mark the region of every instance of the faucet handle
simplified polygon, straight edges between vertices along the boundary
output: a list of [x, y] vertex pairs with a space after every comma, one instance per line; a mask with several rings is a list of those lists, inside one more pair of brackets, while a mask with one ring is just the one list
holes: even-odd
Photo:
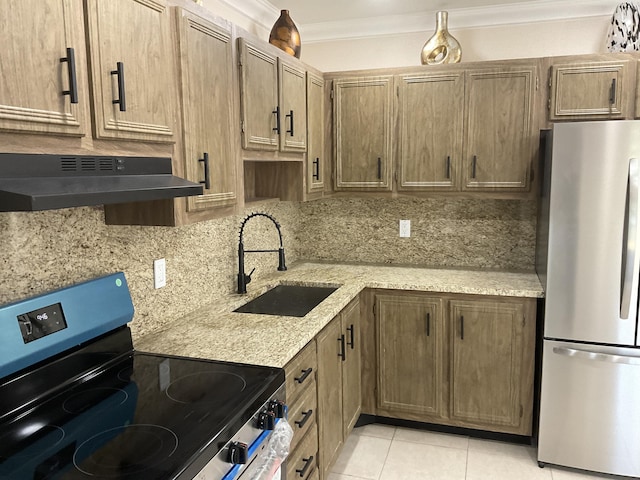
[[255, 270], [255, 266], [249, 273], [250, 274], [245, 274], [245, 284], [247, 284], [251, 282], [251, 276]]

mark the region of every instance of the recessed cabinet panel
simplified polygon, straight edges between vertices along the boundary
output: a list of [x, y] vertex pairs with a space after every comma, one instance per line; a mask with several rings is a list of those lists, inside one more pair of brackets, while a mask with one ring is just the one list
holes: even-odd
[[324, 190], [324, 169], [325, 161], [324, 150], [325, 146], [324, 131], [324, 93], [325, 83], [323, 79], [309, 72], [307, 74], [307, 107], [308, 149], [306, 174], [307, 192], [310, 193], [320, 192]]
[[462, 158], [464, 99], [464, 76], [463, 72], [419, 75], [407, 75], [399, 78], [400, 112], [399, 178], [398, 191], [425, 190], [458, 190], [460, 166]]
[[445, 335], [442, 317], [442, 300], [421, 294], [413, 295], [376, 295], [378, 371], [378, 407], [385, 410], [402, 412], [419, 413], [437, 416], [442, 414], [443, 373], [444, 369], [443, 346]]
[[307, 115], [306, 92], [306, 70], [288, 64], [279, 59], [279, 77], [280, 99], [279, 103], [281, 111], [280, 151], [303, 152], [307, 150]]
[[537, 139], [533, 131], [533, 99], [536, 69], [532, 67], [492, 70], [473, 70], [465, 72], [466, 79], [465, 96], [467, 108], [464, 159], [463, 168], [464, 190], [490, 190], [525, 191], [529, 189], [529, 171], [533, 156]]
[[393, 101], [392, 76], [365, 78], [334, 80], [334, 129], [336, 164], [336, 190], [358, 189], [377, 190], [391, 190], [391, 176], [393, 167], [391, 118], [393, 114]]
[[[86, 133], [83, 105], [89, 102], [87, 83], [86, 61], [81, 0], [1, 0], [0, 5], [0, 43], [2, 50], [0, 57], [0, 130], [82, 136]], [[72, 103], [72, 90], [79, 103]], [[72, 50], [70, 59], [67, 48]]]
[[550, 71], [551, 88], [550, 92], [549, 117], [551, 121], [584, 119], [591, 119], [624, 118], [628, 116], [626, 105], [630, 89], [626, 86], [629, 67], [629, 61], [618, 61], [614, 62], [602, 62], [553, 65]]
[[277, 57], [240, 38], [239, 40], [241, 85], [242, 145], [244, 149], [270, 150], [274, 151], [278, 149], [278, 132], [282, 127], [282, 113], [279, 109], [278, 104]]
[[178, 19], [184, 124], [185, 166], [188, 179], [194, 182], [202, 182], [205, 187], [204, 195], [188, 198], [188, 207], [189, 211], [232, 205], [236, 203], [236, 175], [237, 155], [233, 145], [234, 136], [233, 119], [233, 70], [231, 32], [186, 12], [181, 10]]
[[342, 327], [345, 337], [345, 342], [346, 358], [343, 364], [343, 436], [345, 440], [353, 429], [359, 417], [361, 410], [361, 341], [360, 318], [359, 302], [353, 302], [341, 313]]
[[156, 142], [174, 142], [176, 81], [169, 11], [164, 0], [86, 0], [88, 36], [91, 61], [91, 74], [96, 138], [126, 139]]
[[525, 369], [523, 363], [523, 335], [525, 322], [522, 305], [489, 301], [476, 301], [472, 302], [451, 300], [450, 316], [451, 346], [450, 357], [451, 367], [450, 412], [451, 418], [455, 420], [496, 425], [517, 426], [522, 422], [523, 406], [520, 391], [521, 380], [524, 376]]

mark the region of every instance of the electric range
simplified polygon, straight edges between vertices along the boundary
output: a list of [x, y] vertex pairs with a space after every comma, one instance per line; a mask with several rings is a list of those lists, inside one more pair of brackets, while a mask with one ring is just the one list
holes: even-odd
[[118, 273], [0, 307], [0, 324], [3, 328], [0, 344], [0, 479], [21, 480], [82, 479], [211, 480], [249, 478], [250, 470], [256, 471], [272, 433], [286, 413], [286, 406], [280, 401], [284, 396], [284, 370], [276, 368], [145, 353], [134, 351], [130, 330], [126, 323], [133, 318], [133, 307], [124, 274]]

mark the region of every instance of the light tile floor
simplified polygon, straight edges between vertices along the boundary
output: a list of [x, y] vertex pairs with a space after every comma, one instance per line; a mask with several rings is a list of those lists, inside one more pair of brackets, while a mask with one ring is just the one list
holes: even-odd
[[535, 447], [440, 433], [375, 424], [354, 429], [347, 440], [341, 454], [333, 468], [328, 480], [585, 480], [612, 479], [617, 477], [590, 474], [553, 467], [538, 468]]

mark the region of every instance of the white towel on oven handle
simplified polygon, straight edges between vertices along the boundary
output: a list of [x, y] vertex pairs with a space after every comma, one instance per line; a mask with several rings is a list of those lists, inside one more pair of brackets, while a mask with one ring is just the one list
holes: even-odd
[[289, 454], [289, 450], [293, 434], [293, 430], [285, 418], [281, 418], [277, 423], [271, 435], [267, 446], [263, 455], [258, 459], [260, 463], [250, 480], [280, 480], [281, 476], [280, 466]]

